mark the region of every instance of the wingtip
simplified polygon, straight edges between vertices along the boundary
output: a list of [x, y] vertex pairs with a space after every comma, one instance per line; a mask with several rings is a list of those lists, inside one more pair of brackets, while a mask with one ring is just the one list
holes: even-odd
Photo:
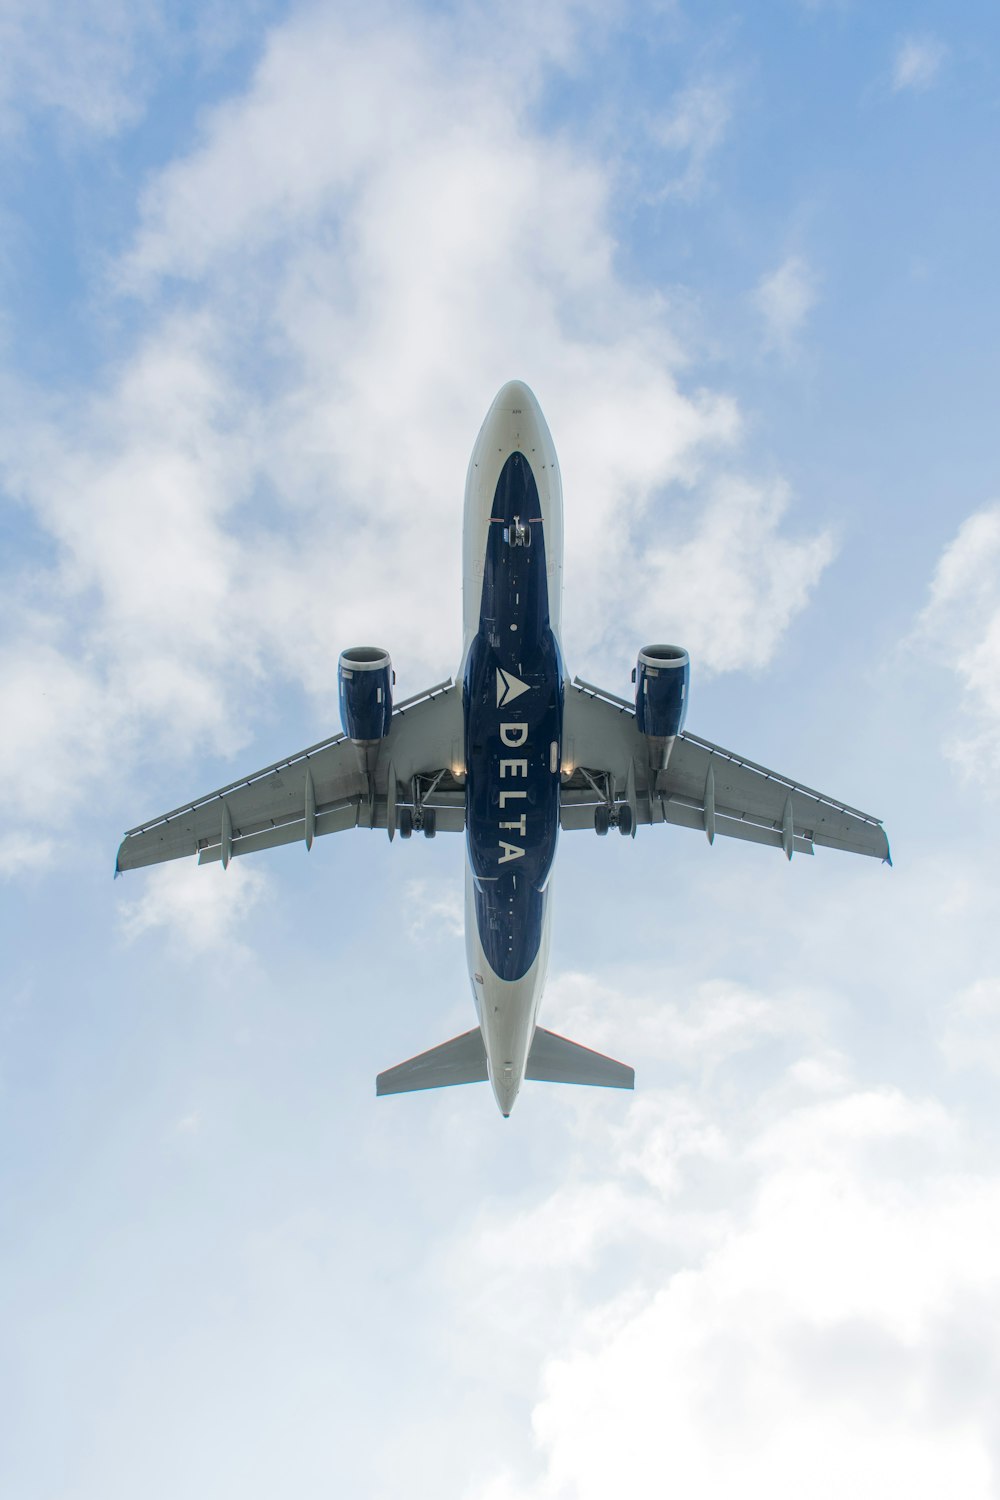
[[125, 838], [122, 841], [116, 853], [114, 877], [116, 879], [125, 872], [121, 863], [122, 854], [129, 839]]

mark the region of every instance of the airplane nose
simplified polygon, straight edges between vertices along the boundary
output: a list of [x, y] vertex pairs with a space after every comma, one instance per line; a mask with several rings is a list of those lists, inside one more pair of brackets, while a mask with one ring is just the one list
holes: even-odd
[[502, 445], [509, 444], [527, 451], [536, 449], [547, 435], [547, 427], [536, 397], [528, 385], [522, 381], [512, 380], [504, 384], [495, 397], [484, 424], [483, 432], [490, 434], [490, 443], [495, 438]]
[[493, 404], [494, 410], [533, 416], [537, 419], [541, 415], [538, 401], [530, 387], [524, 381], [512, 380], [504, 384], [496, 395]]

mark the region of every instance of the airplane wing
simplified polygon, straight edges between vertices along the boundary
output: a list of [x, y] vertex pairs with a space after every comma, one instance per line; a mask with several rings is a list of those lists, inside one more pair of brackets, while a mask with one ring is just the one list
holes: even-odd
[[369, 749], [357, 746], [341, 733], [133, 829], [126, 834], [117, 854], [116, 873], [197, 853], [201, 864], [221, 860], [299, 840], [311, 845], [313, 837], [354, 827], [386, 828], [391, 838], [398, 824], [405, 835], [415, 824], [426, 832], [464, 830], [465, 817], [462, 693], [450, 680], [396, 706], [388, 735]]
[[561, 828], [594, 830], [599, 807], [630, 809], [632, 834], [637, 824], [670, 823], [704, 831], [712, 842], [717, 833], [782, 848], [790, 859], [793, 852], [813, 853], [815, 844], [877, 857], [891, 863], [888, 841], [880, 820], [687, 732], [677, 736], [665, 770], [651, 765], [646, 737], [636, 727], [633, 704], [577, 679], [566, 688], [563, 733], [564, 777], [561, 796]]

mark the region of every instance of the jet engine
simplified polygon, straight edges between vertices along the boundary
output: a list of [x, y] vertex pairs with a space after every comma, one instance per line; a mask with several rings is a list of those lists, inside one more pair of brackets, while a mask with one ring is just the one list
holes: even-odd
[[374, 742], [389, 734], [392, 714], [392, 688], [395, 678], [389, 654], [380, 647], [357, 647], [344, 650], [340, 655], [338, 667], [338, 681], [341, 718], [345, 734], [355, 743]]
[[655, 644], [641, 649], [632, 677], [636, 687], [635, 701], [637, 727], [649, 739], [652, 763], [665, 767], [676, 735], [681, 731], [686, 714], [690, 667], [689, 655], [685, 649], [673, 645]]

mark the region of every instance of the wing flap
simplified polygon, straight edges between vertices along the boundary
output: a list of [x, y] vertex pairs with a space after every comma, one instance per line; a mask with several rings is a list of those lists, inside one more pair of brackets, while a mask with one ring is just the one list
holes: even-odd
[[[305, 840], [305, 822], [304, 818], [232, 840], [231, 856], [235, 857]], [[316, 814], [314, 831], [316, 836], [343, 831], [357, 826], [360, 804], [359, 800], [354, 800]], [[200, 865], [220, 861], [222, 856], [222, 842], [200, 850], [198, 860]]]
[[[705, 832], [705, 810], [703, 805], [676, 798], [656, 798], [654, 804], [661, 816], [650, 817], [648, 798], [638, 799], [635, 821], [639, 825], [664, 822]], [[781, 827], [755, 823], [736, 812], [716, 807], [715, 834], [779, 848], [784, 847]], [[563, 831], [594, 830], [595, 803], [592, 799], [588, 801], [563, 801], [560, 811], [560, 826]], [[807, 834], [796, 831], [793, 838], [793, 851], [810, 855], [814, 853], [813, 841]]]
[[[734, 811], [716, 806], [715, 831], [719, 835], [779, 848], [783, 847], [783, 834], [780, 826], [756, 823]], [[662, 800], [663, 821], [705, 832], [705, 809], [701, 804], [686, 803], [674, 797]], [[812, 855], [814, 851], [812, 839], [796, 831], [793, 837], [793, 851]]]

